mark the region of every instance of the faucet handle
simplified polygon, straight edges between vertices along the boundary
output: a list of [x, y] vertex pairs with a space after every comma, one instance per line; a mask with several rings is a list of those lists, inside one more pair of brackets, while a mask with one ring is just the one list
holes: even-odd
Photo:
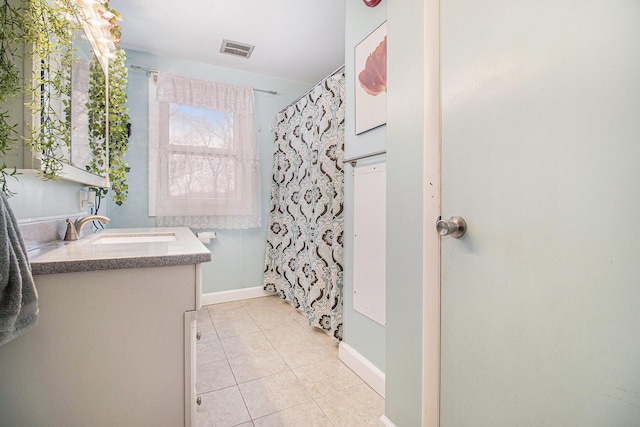
[[67, 225], [67, 227], [64, 239], [64, 241], [74, 241], [78, 239], [77, 231], [75, 226], [73, 222], [68, 218], [66, 219]]

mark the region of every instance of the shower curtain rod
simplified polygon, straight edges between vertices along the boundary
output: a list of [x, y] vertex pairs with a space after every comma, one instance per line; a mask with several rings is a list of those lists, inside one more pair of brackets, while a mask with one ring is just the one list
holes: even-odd
[[334, 75], [339, 72], [345, 68], [345, 65], [343, 64], [335, 70], [322, 79], [317, 83], [315, 84], [296, 99], [290, 103], [288, 106], [279, 111], [281, 112], [284, 111], [290, 106], [296, 103], [297, 102], [309, 93], [316, 87], [321, 83], [328, 79], [330, 77]]
[[[158, 73], [158, 71], [136, 65], [131, 65], [128, 67], [134, 70], [143, 71], [149, 73]], [[252, 88], [255, 91], [262, 92], [274, 95], [277, 95], [278, 93], [277, 91]]]

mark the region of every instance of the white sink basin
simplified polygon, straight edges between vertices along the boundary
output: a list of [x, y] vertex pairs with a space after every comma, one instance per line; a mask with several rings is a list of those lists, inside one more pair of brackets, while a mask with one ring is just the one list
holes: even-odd
[[154, 232], [150, 233], [134, 233], [112, 234], [102, 234], [91, 244], [106, 244], [141, 243], [164, 242], [176, 241], [176, 234], [171, 232]]

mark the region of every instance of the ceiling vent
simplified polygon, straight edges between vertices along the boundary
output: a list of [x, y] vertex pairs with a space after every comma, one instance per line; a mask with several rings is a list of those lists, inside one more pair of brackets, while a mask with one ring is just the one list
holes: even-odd
[[253, 51], [255, 46], [243, 43], [223, 39], [221, 47], [220, 52], [233, 55], [242, 57], [248, 59], [251, 55]]

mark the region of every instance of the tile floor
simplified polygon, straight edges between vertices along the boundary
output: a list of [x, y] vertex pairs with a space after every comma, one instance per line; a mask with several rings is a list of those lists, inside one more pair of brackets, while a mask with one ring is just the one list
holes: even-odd
[[384, 411], [384, 400], [338, 359], [338, 348], [325, 333], [308, 325], [305, 317], [287, 303], [276, 297], [265, 297], [206, 306], [198, 312], [198, 329], [202, 334], [197, 346], [197, 394], [203, 399], [197, 409], [197, 427], [226, 427], [339, 426], [352, 427], [385, 425], [379, 420]]

